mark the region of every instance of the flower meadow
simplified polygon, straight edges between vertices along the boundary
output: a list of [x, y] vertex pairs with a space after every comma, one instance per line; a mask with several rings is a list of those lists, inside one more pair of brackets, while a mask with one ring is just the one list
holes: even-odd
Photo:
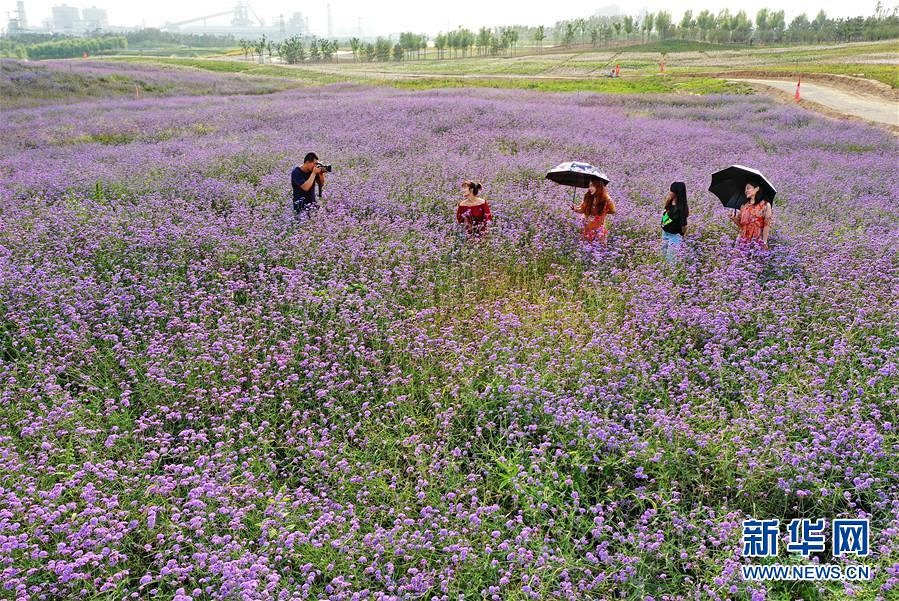
[[[0, 141], [0, 591], [13, 599], [259, 599], [890, 599], [899, 591], [899, 318], [899, 228], [896, 139], [875, 128], [827, 119], [757, 96], [611, 96], [480, 89], [408, 92], [343, 84], [248, 97], [229, 95], [103, 100], [4, 111]], [[780, 561], [872, 565], [873, 580], [862, 582], [743, 582], [742, 519], [869, 517], [872, 555], [863, 559], [780, 555]], [[735, 231], [719, 201], [706, 192], [711, 173], [734, 162], [760, 168], [778, 187], [770, 252], [734, 248]], [[547, 169], [564, 160], [586, 160], [606, 169], [617, 208], [605, 248], [580, 241], [569, 190], [542, 179]], [[661, 200], [673, 180], [686, 181], [691, 207], [687, 252], [671, 267], [659, 255]], [[333, 167], [317, 214], [297, 220], [290, 209], [289, 171], [311, 149]], [[452, 221], [462, 178], [482, 181], [496, 220], [489, 237], [461, 240]]]
[[252, 75], [209, 73], [195, 69], [184, 69], [119, 61], [113, 62], [70, 60], [50, 60], [31, 62], [9, 59], [0, 59], [0, 97], [5, 108], [17, 107], [82, 100], [89, 97], [198, 95], [209, 94], [265, 94], [282, 90], [296, 83], [278, 77], [256, 77]]

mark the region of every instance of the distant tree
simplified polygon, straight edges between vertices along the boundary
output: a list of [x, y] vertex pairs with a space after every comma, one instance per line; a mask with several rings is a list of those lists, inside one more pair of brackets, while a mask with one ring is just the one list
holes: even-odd
[[419, 34], [417, 37], [417, 46], [415, 50], [417, 55], [417, 59], [422, 59], [426, 53], [428, 45], [428, 36], [425, 34]]
[[244, 39], [239, 39], [239, 45], [244, 52], [245, 60], [248, 60], [248, 56], [249, 52], [252, 47], [252, 45], [248, 40]]
[[817, 31], [820, 31], [824, 29], [828, 21], [827, 16], [824, 10], [820, 10], [816, 17], [812, 23], [812, 28]]
[[323, 61], [330, 61], [336, 52], [338, 45], [335, 40], [320, 40], [320, 51]]
[[507, 46], [510, 52], [510, 56], [514, 56], [518, 38], [519, 38], [519, 34], [517, 29], [513, 27], [509, 27], [506, 31]]
[[497, 56], [501, 52], [504, 47], [501, 37], [492, 32], [491, 31], [490, 48], [490, 54], [493, 56]]
[[466, 28], [461, 29], [461, 46], [463, 50], [463, 56], [467, 55], [471, 48], [473, 48], [475, 44], [475, 37], [474, 33]]
[[391, 55], [392, 45], [389, 40], [381, 37], [378, 37], [375, 43], [375, 57], [377, 61], [384, 62], [389, 62]]
[[731, 23], [731, 29], [733, 33], [732, 39], [742, 43], [748, 42], [752, 32], [752, 22], [744, 11], [740, 10], [734, 17]]
[[287, 64], [296, 64], [300, 62], [305, 58], [304, 46], [301, 36], [295, 35], [283, 40], [279, 47], [279, 55]]
[[799, 42], [803, 41], [807, 38], [811, 25], [805, 13], [801, 13], [792, 20], [787, 31], [787, 36], [791, 42]]
[[642, 28], [645, 33], [645, 40], [647, 40], [651, 37], [651, 33], [653, 29], [654, 19], [655, 18], [653, 13], [648, 13], [644, 16], [642, 24]]
[[580, 40], [582, 44], [586, 43], [586, 40], [589, 28], [589, 24], [587, 20], [582, 18], [577, 18], [575, 22], [576, 31], [580, 34]]
[[755, 19], [756, 37], [760, 43], [766, 42], [769, 28], [769, 11], [767, 8], [758, 9]]
[[397, 43], [393, 48], [392, 52], [392, 56], [394, 61], [402, 61], [404, 57], [405, 51], [401, 43]]
[[635, 31], [635, 22], [633, 16], [626, 15], [624, 18], [624, 25], [623, 25], [627, 38], [630, 39], [631, 34]]
[[418, 34], [411, 32], [404, 32], [400, 34], [399, 43], [404, 52], [404, 57], [418, 51], [420, 43]]
[[542, 52], [542, 48], [543, 42], [545, 38], [545, 28], [542, 24], [536, 28], [534, 35], [534, 40], [537, 44], [539, 52]]
[[361, 43], [360, 39], [356, 37], [352, 37], [349, 41], [349, 44], [353, 55], [354, 61], [358, 60], [358, 54], [360, 49]]
[[768, 23], [770, 30], [771, 40], [777, 43], [781, 41], [785, 30], [785, 21], [784, 10], [770, 12], [768, 16]]
[[696, 25], [700, 33], [700, 39], [704, 41], [707, 40], [709, 32], [714, 29], [715, 23], [715, 17], [711, 14], [709, 10], [702, 10], [697, 16], [696, 21]]
[[693, 30], [696, 23], [693, 18], [692, 11], [690, 10], [686, 10], [683, 15], [679, 25], [680, 30], [683, 37], [693, 37]]
[[314, 38], [309, 42], [309, 59], [314, 62], [317, 62], [321, 60], [321, 56], [320, 43], [318, 39]]
[[733, 19], [730, 13], [729, 9], [725, 8], [720, 11], [716, 18], [714, 30], [717, 30], [718, 34], [718, 38], [716, 41], [730, 42], [732, 34], [732, 23]]
[[448, 39], [447, 35], [441, 32], [435, 38], [435, 47], [437, 50], [438, 59], [444, 58], [443, 57], [448, 44]]
[[666, 11], [659, 11], [655, 17], [655, 27], [659, 34], [659, 38], [662, 40], [666, 39], [668, 35], [668, 31], [671, 25], [672, 21], [670, 13]]
[[264, 62], [264, 53], [267, 48], [268, 42], [264, 33], [261, 39], [255, 42], [254, 47], [255, 52], [259, 57], [259, 62], [262, 63]]
[[575, 25], [571, 22], [566, 22], [563, 37], [563, 45], [568, 46], [572, 44], [576, 34], [576, 29]]
[[481, 27], [477, 36], [477, 49], [478, 55], [487, 54], [490, 50], [493, 33], [488, 27]]

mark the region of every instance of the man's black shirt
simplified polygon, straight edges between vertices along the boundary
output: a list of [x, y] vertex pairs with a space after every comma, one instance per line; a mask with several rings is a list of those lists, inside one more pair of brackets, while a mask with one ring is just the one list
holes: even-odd
[[295, 210], [299, 210], [315, 203], [315, 185], [311, 186], [309, 190], [304, 190], [300, 187], [307, 182], [310, 177], [312, 177], [312, 173], [303, 171], [300, 167], [296, 166], [292, 171], [291, 176], [291, 181], [293, 193], [293, 202]]

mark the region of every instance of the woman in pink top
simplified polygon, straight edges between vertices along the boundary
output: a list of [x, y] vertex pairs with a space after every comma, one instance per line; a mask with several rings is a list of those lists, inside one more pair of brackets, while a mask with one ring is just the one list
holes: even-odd
[[594, 177], [590, 181], [588, 189], [580, 205], [571, 207], [573, 211], [583, 214], [585, 219], [582, 231], [582, 239], [589, 241], [599, 241], [605, 245], [608, 233], [605, 225], [606, 221], [606, 216], [615, 213], [615, 204], [609, 196], [604, 183], [601, 179]]
[[764, 190], [760, 187], [758, 182], [749, 181], [745, 187], [745, 192], [748, 202], [744, 203], [737, 214], [731, 217], [732, 221], [737, 225], [740, 231], [738, 241], [742, 243], [757, 243], [767, 249], [767, 244], [770, 228], [773, 222], [773, 211], [771, 205], [766, 199]]

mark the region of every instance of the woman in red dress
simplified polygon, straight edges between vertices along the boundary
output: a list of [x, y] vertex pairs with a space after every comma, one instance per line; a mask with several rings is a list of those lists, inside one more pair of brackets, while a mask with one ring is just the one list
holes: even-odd
[[598, 241], [605, 244], [608, 234], [605, 224], [607, 215], [615, 214], [615, 204], [609, 196], [604, 183], [601, 179], [595, 177], [590, 180], [588, 189], [580, 205], [571, 207], [573, 211], [583, 214], [585, 218], [582, 233], [582, 239], [589, 241]]
[[486, 200], [478, 196], [482, 186], [476, 182], [467, 180], [462, 182], [461, 186], [463, 199], [458, 204], [456, 210], [457, 223], [464, 224], [466, 233], [470, 238], [479, 236], [487, 231], [489, 222], [493, 219], [489, 205]]
[[737, 225], [740, 231], [738, 239], [739, 243], [757, 243], [767, 250], [767, 244], [770, 228], [773, 222], [773, 211], [770, 203], [766, 200], [764, 191], [760, 187], [758, 182], [749, 181], [745, 187], [745, 192], [748, 202], [744, 203], [737, 214], [731, 217], [732, 221]]

